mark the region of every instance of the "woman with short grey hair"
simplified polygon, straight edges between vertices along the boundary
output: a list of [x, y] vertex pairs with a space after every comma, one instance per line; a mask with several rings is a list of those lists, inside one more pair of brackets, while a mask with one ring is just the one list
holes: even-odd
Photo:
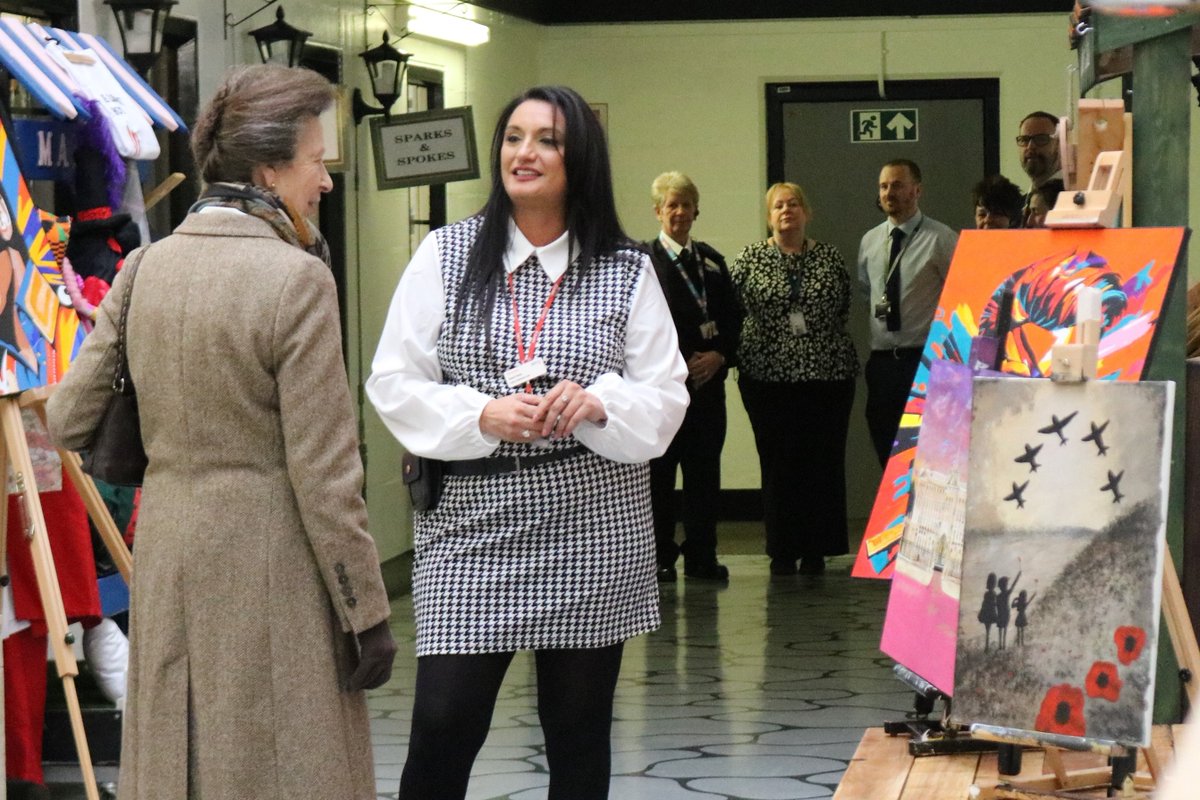
[[129, 689], [124, 725], [120, 779], [121, 800], [304, 797], [367, 800], [376, 796], [364, 690], [387, 681], [396, 647], [387, 626], [389, 608], [374, 541], [368, 536], [354, 414], [343, 362], [336, 292], [323, 239], [311, 220], [330, 185], [319, 114], [333, 102], [333, 87], [307, 70], [257, 65], [230, 72], [195, 126], [193, 151], [207, 188], [175, 233], [130, 255], [98, 312], [96, 325], [48, 406], [50, 430], [60, 445], [87, 449], [111, 397], [121, 303], [131, 291], [125, 331], [128, 367], [138, 393], [142, 437], [148, 457], [138, 524], [136, 578], [132, 585]]

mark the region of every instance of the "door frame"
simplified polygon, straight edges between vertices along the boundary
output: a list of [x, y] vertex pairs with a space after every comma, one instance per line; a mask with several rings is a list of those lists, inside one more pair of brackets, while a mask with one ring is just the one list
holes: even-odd
[[878, 83], [869, 81], [773, 82], [765, 84], [767, 143], [767, 186], [784, 180], [785, 150], [783, 116], [784, 108], [788, 103], [849, 102], [894, 102], [901, 101], [973, 99], [981, 100], [983, 105], [982, 129], [985, 176], [1000, 173], [999, 91], [1000, 78], [935, 79], [887, 81], [884, 86], [886, 97], [880, 98]]

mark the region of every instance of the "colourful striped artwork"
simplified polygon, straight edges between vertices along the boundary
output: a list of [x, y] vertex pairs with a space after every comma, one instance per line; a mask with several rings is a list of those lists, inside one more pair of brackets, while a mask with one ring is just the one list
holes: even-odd
[[1091, 286], [1101, 290], [1102, 317], [1098, 375], [1101, 380], [1136, 381], [1143, 376], [1158, 328], [1158, 320], [1186, 233], [1183, 228], [1137, 228], [1129, 229], [1047, 229], [1002, 231], [964, 230], [959, 240], [891, 455], [881, 480], [852, 574], [857, 577], [890, 579], [905, 524], [910, 496], [912, 465], [920, 432], [931, 365], [939, 359], [965, 364], [974, 335], [990, 332], [996, 324], [998, 304], [1006, 288], [1013, 291], [1014, 301], [1011, 330], [1005, 339], [1001, 371], [1022, 377], [1047, 377], [1051, 374], [1050, 351], [1053, 344], [1069, 341], [1075, 328], [1076, 287]]

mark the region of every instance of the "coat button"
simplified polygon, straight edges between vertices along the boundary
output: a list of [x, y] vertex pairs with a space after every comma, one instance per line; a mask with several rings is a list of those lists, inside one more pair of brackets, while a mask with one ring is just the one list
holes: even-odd
[[352, 596], [347, 598], [346, 603], [348, 607], [352, 609], [356, 607], [357, 602], [355, 597]]
[[352, 593], [352, 590], [348, 584], [343, 584], [340, 589], [341, 593], [346, 597], [351, 597]]
[[336, 573], [340, 575], [345, 573], [346, 571], [345, 565], [341, 562], [337, 562], [334, 568]]
[[337, 579], [339, 584], [345, 585], [349, 583], [349, 577], [344, 573], [340, 573]]

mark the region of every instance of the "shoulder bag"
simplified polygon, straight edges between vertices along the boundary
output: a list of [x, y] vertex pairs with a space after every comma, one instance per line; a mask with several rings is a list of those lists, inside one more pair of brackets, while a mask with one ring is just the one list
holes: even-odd
[[82, 460], [82, 470], [93, 477], [115, 486], [138, 486], [142, 484], [148, 460], [142, 441], [136, 392], [129, 370], [126, 354], [126, 324], [136, 272], [142, 256], [140, 252], [136, 260], [130, 259], [123, 268], [130, 271], [123, 296], [117, 334], [117, 356], [109, 403], [97, 427], [92, 441]]

